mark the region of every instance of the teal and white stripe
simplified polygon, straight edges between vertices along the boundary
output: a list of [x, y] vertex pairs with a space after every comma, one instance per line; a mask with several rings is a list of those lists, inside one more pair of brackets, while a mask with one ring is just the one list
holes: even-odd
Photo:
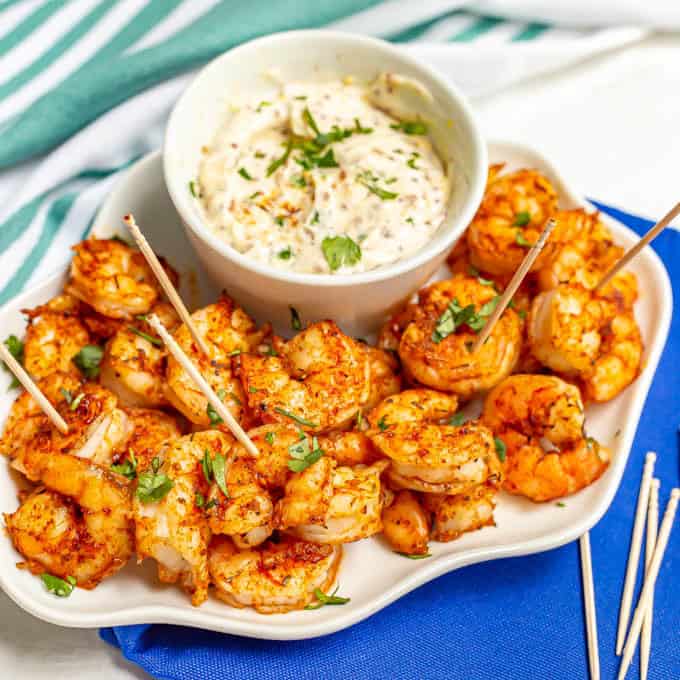
[[459, 83], [474, 96], [478, 84], [493, 90], [498, 84], [481, 75], [473, 83], [475, 56], [490, 50], [503, 50], [503, 60], [530, 48], [538, 55], [552, 49], [555, 64], [582, 57], [598, 49], [641, 37], [640, 30], [618, 29], [599, 31], [554, 28], [545, 24], [501, 19], [463, 11], [463, 1], [447, 0], [297, 0], [293, 2], [193, 0], [7, 0], [0, 3], [0, 136], [0, 252], [0, 304], [66, 262], [70, 245], [85, 234], [99, 205], [124, 167], [159, 145], [168, 111], [195, 69], [224, 50], [259, 35], [294, 28], [326, 26], [378, 36], [395, 42], [443, 68], [456, 79], [464, 72], [470, 80]]

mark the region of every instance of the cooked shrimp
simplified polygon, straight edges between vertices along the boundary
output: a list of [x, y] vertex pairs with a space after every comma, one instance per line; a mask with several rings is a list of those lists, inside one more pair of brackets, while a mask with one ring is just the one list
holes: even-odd
[[10, 458], [14, 467], [23, 472], [26, 458], [34, 450], [58, 453], [67, 453], [106, 466], [110, 465], [117, 451], [122, 450], [132, 431], [132, 427], [125, 413], [117, 407], [117, 399], [111, 392], [94, 383], [86, 383], [71, 374], [56, 372], [37, 382], [38, 386], [68, 424], [68, 434], [63, 434], [54, 427], [39, 406], [27, 392], [22, 393], [13, 404], [8, 417], [0, 445]]
[[459, 495], [427, 494], [423, 496], [424, 507], [432, 514], [432, 539], [437, 541], [446, 542], [457, 539], [464, 533], [471, 532], [487, 526], [495, 525], [493, 515], [495, 507], [495, 499], [498, 492], [498, 486], [494, 484], [481, 484]]
[[401, 387], [401, 378], [399, 374], [399, 361], [394, 353], [373, 346], [365, 345], [364, 350], [368, 356], [370, 379], [370, 390], [368, 399], [362, 407], [366, 410], [370, 410], [385, 398], [400, 391]]
[[523, 495], [537, 502], [555, 499], [575, 492], [595, 481], [608, 467], [610, 456], [606, 449], [583, 434], [584, 420], [583, 406], [578, 388], [554, 376], [516, 375], [510, 377], [491, 391], [485, 402], [482, 419], [506, 445], [506, 459], [504, 488], [512, 493]]
[[[331, 493], [327, 509], [324, 515], [313, 522], [291, 526], [280, 526], [297, 537], [317, 543], [346, 543], [366, 538], [381, 531], [382, 527], [381, 515], [384, 501], [380, 477], [382, 473], [388, 465], [387, 461], [381, 460], [370, 466], [358, 465], [353, 467], [332, 465], [331, 484]], [[287, 485], [283, 499], [279, 502], [279, 506], [292, 502], [299, 504], [300, 500], [296, 498], [291, 499], [291, 486]]]
[[557, 288], [540, 294], [533, 302], [529, 318], [529, 338], [532, 353], [541, 362], [557, 372], [578, 379], [583, 386], [585, 398], [590, 401], [608, 401], [626, 388], [639, 374], [643, 350], [643, 344], [638, 326], [631, 311], [617, 312], [616, 305], [594, 293], [576, 285], [562, 285]]
[[427, 553], [430, 528], [430, 522], [428, 514], [424, 509], [414, 493], [407, 490], [402, 490], [397, 492], [391, 504], [385, 507], [382, 514], [383, 534], [394, 551], [410, 555], [423, 555]]
[[[334, 459], [338, 465], [348, 466], [363, 465], [369, 465], [377, 461], [381, 456], [365, 433], [360, 431], [347, 431], [334, 433], [319, 437], [319, 446], [326, 455]], [[362, 424], [367, 422], [363, 417]]]
[[33, 309], [22, 311], [29, 317], [24, 344], [24, 366], [35, 380], [57, 371], [77, 373], [78, 369], [71, 359], [91, 340], [88, 331], [79, 318], [78, 313], [80, 305], [76, 299], [67, 295], [60, 295], [45, 304]]
[[136, 529], [136, 538], [138, 561], [150, 556], [158, 562], [158, 575], [160, 580], [166, 583], [174, 583], [179, 580], [184, 589], [191, 594], [192, 605], [197, 606], [207, 599], [209, 581], [207, 561], [210, 528], [202, 506], [196, 499], [207, 497], [209, 486], [201, 465], [206, 449], [211, 456], [219, 454], [229, 457], [233, 440], [217, 430], [208, 430], [179, 438], [166, 444], [157, 455], [157, 469], [153, 474], [170, 487], [164, 495], [157, 499], [141, 496], [138, 488], [133, 506]]
[[120, 464], [127, 460], [136, 461], [136, 472], [142, 472], [150, 468], [152, 461], [166, 442], [181, 437], [185, 430], [184, 424], [180, 416], [153, 409], [127, 408], [125, 412], [133, 428], [132, 433], [126, 444], [125, 449], [116, 456], [114, 462]]
[[65, 291], [91, 306], [100, 313], [113, 318], [131, 320], [134, 316], [147, 313], [159, 296], [159, 286], [151, 270], [140, 252], [117, 240], [102, 240], [91, 238], [81, 242], [72, 248], [75, 253], [71, 266], [71, 275]]
[[23, 471], [30, 480], [44, 485], [50, 491], [45, 493], [37, 492], [30, 496], [13, 515], [6, 516], [7, 526], [16, 548], [27, 558], [29, 568], [37, 574], [49, 569], [54, 575], [75, 577], [78, 585], [85, 588], [93, 588], [104, 578], [118, 571], [128, 561], [133, 549], [133, 533], [129, 484], [125, 478], [90, 462], [68, 454], [35, 448], [23, 455]]
[[[243, 389], [232, 367], [232, 358], [240, 353], [254, 351], [266, 331], [258, 331], [254, 321], [228, 297], [224, 296], [217, 303], [209, 305], [193, 313], [192, 320], [208, 347], [211, 356], [205, 356], [195, 344], [188, 328], [183, 324], [174, 332], [174, 338], [187, 355], [197, 366], [206, 380], [223, 400], [226, 406], [238, 421], [244, 421], [246, 414], [246, 400]], [[170, 403], [193, 423], [206, 427], [211, 425], [207, 398], [173, 356], [169, 356], [167, 362], [167, 380], [165, 394]]]
[[[568, 223], [568, 230], [575, 236], [569, 243], [562, 245], [552, 258], [538, 272], [537, 280], [541, 290], [550, 290], [564, 283], [577, 284], [591, 291], [615, 263], [620, 259], [624, 252], [623, 248], [615, 245], [610, 230], [600, 221], [598, 213], [589, 213], [582, 209], [566, 211], [558, 211], [555, 216], [559, 222]], [[630, 310], [638, 296], [637, 281], [633, 272], [623, 271], [616, 275], [612, 281], [600, 291], [599, 295], [615, 303], [619, 310]]]
[[[500, 168], [496, 167], [487, 188], [480, 207], [466, 233], [472, 264], [481, 270], [495, 274], [511, 274], [516, 270], [526, 255], [528, 244], [535, 244], [547, 219], [555, 212], [557, 205], [557, 195], [549, 181], [535, 170], [523, 169], [498, 177]], [[558, 224], [532, 268], [534, 271], [551, 258], [557, 244], [566, 240], [567, 234], [561, 234]]]
[[[167, 352], [161, 341], [155, 337], [154, 332], [145, 321], [140, 319], [118, 331], [107, 343], [100, 366], [100, 380], [102, 384], [116, 394], [127, 406], [152, 408], [167, 405], [164, 390]], [[154, 305], [151, 311], [159, 317], [167, 329], [171, 332], [179, 325], [179, 318], [170, 304], [161, 302]]]
[[303, 608], [315, 600], [315, 590], [328, 591], [335, 580], [342, 554], [341, 546], [321, 545], [306, 542], [289, 537], [282, 537], [278, 543], [268, 542], [255, 549], [239, 551], [228, 538], [218, 537], [211, 542], [209, 562], [211, 579], [215, 586], [217, 597], [235, 608], [252, 607], [260, 613], [280, 613]]
[[[238, 547], [251, 547], [262, 543], [271, 535], [273, 528], [272, 518], [274, 506], [271, 498], [267, 492], [258, 482], [253, 458], [244, 456], [229, 460], [224, 482], [229, 496], [225, 496], [218, 484], [213, 484], [208, 499], [208, 515], [210, 528], [213, 533], [230, 535]], [[234, 453], [232, 445], [231, 458]]]
[[310, 326], [287, 342], [279, 342], [276, 347], [279, 356], [263, 356], [247, 353], [240, 357], [243, 386], [250, 407], [256, 416], [267, 422], [294, 422], [306, 430], [318, 433], [345, 427], [356, 417], [357, 411], [367, 403], [370, 393], [370, 367], [367, 354], [359, 343], [341, 332], [333, 321], [323, 321]]
[[437, 422], [456, 410], [456, 398], [449, 395], [420, 389], [406, 391], [388, 398], [368, 415], [371, 428], [367, 432], [377, 449], [392, 461], [386, 475], [394, 487], [426, 492], [453, 494], [461, 493], [478, 484], [499, 479], [501, 474], [501, 466], [496, 453], [494, 439], [489, 429], [475, 421], [456, 426]]
[[[521, 345], [521, 327], [519, 317], [513, 309], [508, 308], [495, 325], [487, 341], [472, 355], [470, 348], [483, 324], [499, 300], [494, 288], [482, 284], [475, 278], [459, 275], [450, 280], [434, 283], [420, 292], [418, 306], [421, 310], [403, 330], [398, 351], [405, 370], [409, 376], [425, 386], [454, 393], [465, 399], [490, 388], [511, 373], [518, 359]], [[474, 331], [469, 325], [474, 323]]]

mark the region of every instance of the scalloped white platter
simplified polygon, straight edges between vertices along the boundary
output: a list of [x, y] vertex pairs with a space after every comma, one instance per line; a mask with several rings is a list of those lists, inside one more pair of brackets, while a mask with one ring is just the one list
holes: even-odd
[[[40, 579], [14, 566], [21, 558], [5, 534], [0, 537], [0, 587], [21, 607], [40, 619], [59, 625], [84, 628], [145, 623], [177, 624], [259, 638], [280, 640], [312, 638], [341, 630], [366, 618], [417, 587], [445, 573], [474, 563], [549, 550], [574, 540], [598, 522], [608, 508], [619, 486], [648, 390], [668, 334], [672, 305], [672, 294], [667, 272], [657, 255], [648, 247], [635, 259], [632, 269], [638, 277], [642, 295], [635, 309], [645, 342], [644, 370], [636, 382], [610, 404], [587, 407], [588, 433], [612, 448], [614, 460], [604, 475], [593, 485], [570, 498], [565, 508], [552, 503], [538, 504], [501, 492], [495, 514], [496, 524], [449, 543], [431, 542], [431, 558], [414, 561], [395, 554], [380, 537], [346, 545], [338, 579], [344, 596], [352, 597], [347, 606], [263, 616], [250, 609], [233, 609], [212, 597], [199, 608], [192, 607], [186, 595], [177, 587], [160, 585], [155, 576], [155, 565], [148, 561], [139, 567], [133, 560], [120, 572], [91, 591], [76, 589], [68, 599], [60, 599], [46, 591]], [[132, 211], [156, 250], [166, 256], [182, 275], [182, 295], [192, 309], [215, 299], [217, 292], [201, 272], [164, 186], [160, 151], [143, 158], [126, 172], [101, 208], [93, 226], [93, 234], [102, 237], [125, 232], [120, 218]], [[533, 150], [508, 143], [490, 144], [490, 162], [507, 161], [508, 168], [533, 167], [549, 176], [559, 194], [561, 207], [589, 206], [549, 162]], [[11, 333], [23, 336], [25, 321], [20, 310], [41, 304], [59, 292], [66, 278], [66, 267], [0, 309], [2, 338]], [[17, 489], [23, 483], [4, 460], [0, 462], [0, 512], [13, 512], [17, 506]], [[9, 376], [2, 370], [0, 377], [0, 422], [4, 421], [17, 392], [8, 390]], [[603, 216], [619, 243], [628, 248], [638, 237], [623, 225]], [[447, 272], [443, 269], [436, 278], [446, 278]]]

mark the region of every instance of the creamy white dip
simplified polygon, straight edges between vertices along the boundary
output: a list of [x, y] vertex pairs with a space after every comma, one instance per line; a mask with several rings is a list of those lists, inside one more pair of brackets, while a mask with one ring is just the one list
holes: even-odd
[[[427, 122], [418, 119], [399, 120], [386, 112], [393, 111], [394, 84], [408, 81], [398, 76], [384, 74], [368, 86], [353, 84], [350, 79], [324, 83], [287, 83], [273, 100], [248, 102], [229, 113], [211, 145], [205, 148], [197, 182], [190, 188], [201, 202], [207, 223], [215, 234], [244, 255], [278, 269], [310, 273], [343, 273], [367, 271], [412, 255], [428, 241], [444, 220], [451, 187], [447, 174], [428, 137]], [[409, 80], [411, 90], [422, 86]]]

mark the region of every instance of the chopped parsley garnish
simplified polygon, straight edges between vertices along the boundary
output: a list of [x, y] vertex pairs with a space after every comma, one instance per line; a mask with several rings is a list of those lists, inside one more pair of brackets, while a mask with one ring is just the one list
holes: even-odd
[[302, 329], [302, 325], [299, 314], [294, 307], [290, 306], [291, 322], [291, 329], [298, 331]]
[[249, 181], [253, 181], [254, 178], [253, 178], [245, 168], [241, 167], [238, 171], [238, 174], [245, 179]]
[[494, 437], [494, 441], [496, 452], [498, 457], [501, 462], [505, 462], [507, 449], [506, 445], [499, 437]]
[[256, 191], [248, 197], [250, 199], [248, 200], [253, 200], [255, 198], [260, 195], [262, 195], [262, 191], [258, 191], [260, 190]]
[[532, 248], [535, 244], [528, 241], [524, 236], [520, 230], [517, 230], [515, 237], [515, 242], [522, 247], [528, 248]]
[[203, 507], [205, 504], [205, 498], [202, 493], [201, 493], [197, 491], [195, 493], [195, 505], [198, 509], [199, 508]]
[[272, 161], [269, 165], [266, 172], [267, 177], [271, 176], [278, 168], [284, 165], [287, 161], [293, 148], [293, 142], [290, 138], [287, 143], [286, 148], [282, 156]]
[[373, 132], [373, 128], [366, 128], [362, 127], [359, 118], [354, 118], [355, 126], [353, 130], [353, 132], [360, 134], [369, 134]]
[[139, 329], [133, 326], [128, 326], [128, 330], [129, 330], [140, 337], [146, 340], [152, 344], [159, 347], [163, 345], [163, 343], [161, 339], [150, 335]]
[[295, 159], [297, 163], [306, 170], [311, 170], [313, 167], [326, 168], [338, 167], [338, 162], [335, 160], [333, 148], [329, 148], [325, 154], [321, 155], [308, 151], [305, 152], [302, 158]]
[[432, 556], [431, 553], [419, 554], [411, 554], [403, 552], [395, 551], [398, 555], [414, 560], [418, 560], [428, 558]]
[[259, 392], [258, 388], [252, 387], [254, 386], [249, 386], [248, 390], [250, 394], [251, 393], [255, 393]]
[[361, 410], [358, 410], [356, 416], [356, 426], [358, 429], [361, 428], [364, 420], [364, 418], [363, 414]]
[[294, 99], [299, 100], [306, 100], [308, 97], [305, 95], [298, 95], [300, 96], [295, 96]]
[[305, 107], [302, 113], [302, 118], [306, 125], [312, 129], [314, 133], [318, 136], [321, 134], [319, 129], [308, 107]]
[[432, 341], [437, 344], [454, 332], [461, 326], [466, 325], [473, 331], [478, 332], [484, 327], [487, 319], [493, 312], [498, 303], [500, 296], [496, 296], [480, 307], [479, 311], [475, 311], [474, 303], [462, 308], [457, 299], [451, 301], [444, 312], [437, 321], [435, 329], [432, 335]]
[[[5, 339], [4, 343], [10, 353], [18, 363], [23, 364], [24, 356], [24, 343], [14, 335], [10, 335]], [[11, 389], [19, 386], [20, 384], [17, 378], [13, 377], [12, 381], [9, 387]], [[3, 362], [4, 369], [10, 371], [4, 363]]]
[[271, 102], [267, 101], [261, 101], [256, 109], [256, 112], [261, 112], [264, 107], [271, 106], [272, 104]]
[[263, 152], [259, 151], [255, 151], [254, 155], [255, 157], [256, 158], [261, 159], [265, 157], [265, 155]]
[[526, 226], [531, 220], [531, 214], [527, 211], [523, 211], [516, 213], [515, 218], [513, 224], [515, 226]]
[[141, 502], [146, 504], [159, 501], [167, 495], [174, 485], [174, 481], [164, 473], [158, 472], [162, 462], [156, 457], [152, 460], [152, 470], [144, 472], [138, 476], [138, 485], [136, 491], [136, 496]]
[[85, 345], [72, 359], [74, 363], [85, 377], [92, 379], [96, 378], [99, 374], [100, 370], [99, 366], [101, 362], [104, 352], [103, 348], [97, 345]]
[[380, 178], [375, 175], [369, 170], [365, 170], [358, 174], [356, 180], [365, 187], [372, 193], [378, 196], [382, 200], [392, 200], [398, 197], [398, 193], [389, 191], [378, 186], [377, 183]]
[[274, 432], [269, 432], [267, 433], [266, 433], [264, 438], [267, 443], [271, 445], [273, 445], [274, 444], [275, 436]]
[[80, 393], [75, 397], [74, 397], [70, 403], [69, 407], [71, 411], [75, 411], [78, 407], [84, 397], [84, 393]]
[[322, 242], [321, 249], [331, 271], [335, 271], [342, 266], [351, 266], [357, 263], [361, 260], [362, 254], [361, 247], [351, 238], [347, 236], [337, 236], [333, 237], [325, 237]]
[[[206, 412], [210, 420], [210, 425], [218, 425], [223, 423], [223, 419], [219, 415], [211, 403], [208, 403], [206, 410]], [[222, 389], [219, 389], [216, 394], [220, 400], [223, 400], [226, 395], [226, 390]]]
[[383, 416], [378, 420], [377, 424], [378, 428], [382, 431], [383, 431], [387, 430], [389, 426], [386, 422], [386, 418], [387, 417]]
[[[195, 180], [191, 180], [188, 184], [191, 195], [196, 198], [199, 198], [201, 195], [197, 182]], [[122, 241], [127, 244], [128, 243], [122, 240], [124, 239], [119, 239]]]
[[67, 576], [65, 580], [48, 573], [41, 574], [41, 578], [47, 590], [53, 593], [58, 597], [64, 598], [70, 596], [76, 584], [76, 579], [72, 576]]
[[489, 279], [484, 278], [481, 276], [477, 276], [477, 280], [480, 284], [485, 286], [494, 287], [495, 285], [494, 281]]
[[302, 425], [307, 427], [314, 428], [318, 427], [316, 424], [302, 417], [292, 413], [291, 412], [279, 407], [275, 407], [274, 410], [275, 412], [288, 418]]
[[307, 186], [307, 183], [303, 173], [292, 178], [292, 183], [293, 185], [298, 187], [303, 188]]
[[399, 123], [391, 124], [390, 127], [395, 130], [400, 130], [409, 135], [426, 135], [428, 132], [427, 124], [422, 121], [400, 121]]
[[128, 457], [123, 463], [111, 465], [111, 470], [128, 478], [129, 479], [134, 479], [137, 475], [137, 470], [138, 462], [135, 456], [134, 451], [130, 450]]
[[471, 420], [471, 417], [462, 413], [456, 413], [449, 419], [448, 423], [449, 425], [458, 427], [463, 425], [469, 420]]
[[310, 223], [313, 224], [318, 224], [319, 222], [319, 212], [317, 211], [315, 211], [311, 221]]
[[336, 596], [339, 586], [329, 595], [325, 594], [318, 588], [314, 588], [314, 594], [317, 600], [317, 604], [309, 604], [304, 608], [307, 610], [315, 610], [320, 608], [325, 605], [343, 605], [349, 602], [351, 598], [347, 598]]
[[288, 260], [292, 257], [293, 253], [293, 252], [290, 246], [287, 246], [286, 248], [278, 252], [277, 257], [282, 260]]
[[300, 431], [300, 439], [295, 443], [288, 447], [288, 451], [291, 458], [288, 462], [288, 467], [291, 471], [300, 473], [318, 461], [325, 454], [320, 448], [318, 442], [317, 437], [313, 437], [311, 441], [304, 432]]
[[213, 478], [213, 474], [212, 459], [208, 450], [204, 448], [204, 454], [201, 463], [204, 476], [207, 482], [211, 483]]
[[284, 226], [284, 220], [285, 220], [284, 216], [279, 215], [274, 218], [275, 223], [279, 226]]
[[562, 507], [560, 508], [566, 507], [566, 504], [563, 502], [559, 501], [554, 504], [558, 507]]
[[526, 319], [527, 315], [527, 310], [525, 309], [520, 309], [522, 310], [518, 310], [517, 314], [522, 320]]
[[73, 396], [70, 390], [60, 387], [59, 390], [68, 405], [72, 405], [71, 404], [73, 400]]
[[411, 156], [407, 162], [407, 166], [413, 169], [420, 169], [415, 164], [420, 155], [418, 152], [413, 152], [412, 151]]
[[212, 460], [211, 464], [213, 477], [215, 482], [225, 497], [225, 498], [229, 498], [229, 494], [226, 482], [226, 460], [224, 455], [217, 453]]
[[407, 217], [405, 221], [410, 224], [413, 225], [414, 223], [414, 218], [412, 217]]

